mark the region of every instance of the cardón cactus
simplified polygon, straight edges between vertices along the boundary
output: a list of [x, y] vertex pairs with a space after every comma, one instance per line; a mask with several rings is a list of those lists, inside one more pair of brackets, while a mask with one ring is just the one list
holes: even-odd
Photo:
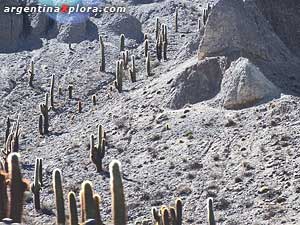
[[55, 169], [53, 172], [53, 187], [55, 196], [56, 210], [57, 210], [56, 217], [56, 224], [59, 225], [65, 225], [65, 210], [63, 193], [62, 184], [62, 177], [61, 172], [59, 169]]
[[127, 216], [123, 186], [122, 178], [121, 176], [120, 165], [119, 161], [115, 160], [113, 160], [110, 164], [110, 183], [112, 199], [112, 216], [113, 224], [116, 225], [126, 225], [127, 221]]

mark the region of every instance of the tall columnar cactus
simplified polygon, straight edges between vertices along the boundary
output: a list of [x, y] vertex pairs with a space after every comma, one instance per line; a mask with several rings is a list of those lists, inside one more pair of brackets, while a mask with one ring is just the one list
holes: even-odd
[[211, 225], [216, 225], [214, 214], [213, 207], [213, 200], [214, 199], [210, 198], [207, 200], [207, 204], [208, 218], [208, 224]]
[[131, 65], [130, 74], [131, 80], [132, 82], [136, 82], [136, 70], [135, 61], [135, 57], [133, 54], [131, 57]]
[[126, 35], [122, 34], [120, 36], [120, 52], [121, 52], [125, 50], [125, 36]]
[[146, 58], [149, 50], [149, 41], [147, 38], [144, 42], [144, 55]]
[[165, 225], [170, 225], [170, 219], [169, 212], [167, 208], [164, 208], [162, 211], [162, 224]]
[[80, 198], [80, 205], [81, 221], [82, 223], [85, 222], [85, 209], [84, 211], [85, 204], [84, 199], [85, 201], [84, 196], [84, 194], [83, 190], [80, 190], [79, 196]]
[[[48, 134], [49, 132], [49, 110], [46, 104], [40, 104], [40, 109], [42, 117], [42, 121], [39, 117], [39, 130], [42, 131], [42, 134]], [[43, 125], [43, 128], [40, 126]]]
[[102, 165], [103, 164], [102, 162], [105, 155], [105, 133], [103, 128], [102, 125], [98, 125], [98, 146], [95, 146], [94, 143], [94, 136], [92, 135], [90, 139], [90, 157], [92, 162], [96, 165], [97, 171], [97, 172], [101, 172], [103, 170]]
[[198, 18], [198, 32], [202, 31], [201, 30], [201, 18]]
[[[14, 152], [18, 152], [19, 148], [20, 126], [19, 128], [19, 116], [16, 123], [15, 122], [11, 130], [10, 129], [10, 121], [9, 123], [9, 127], [7, 123], [7, 126], [6, 135], [8, 134], [8, 136], [7, 136], [4, 148], [2, 151], [3, 156], [3, 160], [4, 166], [6, 171], [8, 171], [8, 157], [10, 153]], [[9, 135], [8, 132], [8, 130], [9, 131]]]
[[30, 87], [33, 87], [33, 81], [35, 73], [34, 68], [34, 61], [32, 60], [30, 65], [30, 69], [28, 71], [29, 79], [29, 83], [28, 83]]
[[76, 201], [76, 196], [74, 192], [69, 192], [68, 197], [68, 201], [69, 217], [69, 225], [77, 225], [79, 224], [78, 217]]
[[50, 105], [53, 110], [54, 108], [54, 91], [55, 77], [53, 73], [51, 80], [50, 95]]
[[146, 70], [147, 76], [151, 76], [151, 64], [150, 53], [148, 52], [146, 60]]
[[0, 171], [0, 221], [5, 218], [7, 217], [8, 205], [7, 185], [6, 178], [7, 178], [7, 174], [2, 171]]
[[144, 41], [148, 39], [148, 34], [146, 32], [144, 35]]
[[101, 199], [99, 195], [97, 194], [94, 195], [95, 209], [95, 219], [96, 225], [103, 225], [103, 223], [101, 217], [100, 210], [99, 208]]
[[163, 37], [162, 40], [162, 45], [163, 59], [166, 60], [167, 60], [167, 55], [168, 39], [168, 35], [167, 31], [168, 33], [167, 26], [165, 25], [163, 25], [162, 36]]
[[176, 225], [177, 225], [177, 224], [176, 209], [174, 207], [170, 207], [169, 210], [170, 214], [171, 224]]
[[65, 225], [65, 210], [63, 193], [62, 182], [62, 177], [61, 172], [59, 169], [55, 169], [53, 172], [53, 187], [55, 196], [56, 210], [57, 210], [56, 217], [56, 224], [59, 225]]
[[99, 36], [100, 52], [100, 71], [103, 72], [105, 71], [105, 51], [103, 39], [101, 35]]
[[7, 140], [10, 133], [11, 124], [9, 116], [8, 118], [7, 116], [6, 125], [5, 140], [5, 144]]
[[160, 225], [161, 223], [161, 216], [157, 210], [155, 210], [157, 209], [153, 207], [151, 210], [152, 216], [154, 220], [156, 225]]
[[178, 30], [178, 6], [175, 11], [175, 31], [177, 34]]
[[83, 203], [84, 203], [82, 208], [84, 211], [84, 218], [82, 218], [83, 221], [87, 221], [89, 219], [95, 219], [96, 215], [96, 210], [94, 198], [93, 188], [91, 182], [87, 181], [84, 181], [82, 184], [83, 201]]
[[127, 216], [123, 186], [120, 168], [120, 164], [118, 160], [113, 160], [110, 164], [110, 182], [112, 198], [112, 214], [113, 224], [116, 225], [126, 225], [127, 221]]
[[19, 162], [19, 158], [20, 158], [18, 153], [12, 153], [9, 155], [8, 162], [9, 170], [10, 198], [9, 211], [8, 215], [11, 220], [16, 223], [21, 223], [22, 221], [23, 204], [24, 198], [24, 193], [27, 189], [28, 188], [27, 184], [22, 178]]
[[129, 52], [127, 49], [125, 52], [124, 65], [124, 69], [127, 69], [128, 68], [129, 60]]
[[78, 112], [81, 113], [82, 113], [82, 103], [79, 99], [78, 104]]
[[207, 21], [208, 15], [208, 13], [206, 9], [204, 9], [203, 12], [203, 23], [205, 26]]
[[182, 214], [183, 210], [183, 204], [181, 199], [179, 197], [177, 200], [176, 198], [175, 205], [176, 213], [176, 217], [177, 225], [182, 225], [182, 224], [183, 216], [182, 218], [183, 212]]
[[42, 164], [42, 159], [37, 158], [35, 162], [35, 170], [34, 179], [34, 183], [31, 184], [31, 190], [34, 195], [34, 205], [36, 210], [40, 210], [40, 193], [41, 187], [42, 185], [40, 181], [42, 180], [41, 168]]
[[93, 95], [92, 97], [92, 101], [94, 106], [97, 104], [96, 95]]
[[160, 35], [156, 42], [156, 52], [157, 58], [160, 62], [162, 58], [162, 49], [163, 45], [162, 47], [163, 39], [162, 41], [163, 37], [164, 36]]
[[157, 41], [158, 38], [160, 33], [160, 21], [158, 17], [156, 18], [155, 29], [155, 33], [156, 37], [155, 35]]
[[121, 93], [123, 89], [123, 75], [124, 61], [122, 60], [120, 60], [116, 62], [116, 78], [114, 84], [115, 82], [115, 87], [116, 87], [119, 93]]
[[73, 87], [74, 86], [70, 85], [68, 87], [68, 95], [69, 99], [72, 99], [73, 95]]

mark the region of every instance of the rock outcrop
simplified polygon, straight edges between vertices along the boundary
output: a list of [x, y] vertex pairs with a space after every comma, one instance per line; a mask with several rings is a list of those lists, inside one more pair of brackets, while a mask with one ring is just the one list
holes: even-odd
[[280, 97], [280, 92], [278, 88], [264, 76], [260, 69], [253, 64], [246, 58], [239, 58], [237, 61], [233, 62], [230, 67], [226, 71], [223, 77], [220, 93], [218, 95], [217, 99], [221, 99], [221, 103], [224, 108], [229, 109], [239, 109], [252, 106], [258, 103], [264, 102]]
[[198, 62], [196, 58], [188, 62], [181, 66], [179, 70], [174, 71], [176, 74], [176, 78], [173, 80], [172, 85], [174, 88], [170, 102], [168, 107], [175, 109], [179, 109], [183, 107], [187, 104], [192, 104], [211, 99], [217, 95], [220, 89], [221, 80], [226, 67], [226, 61], [224, 57], [212, 57], [202, 61]]
[[18, 14], [4, 12], [4, 8], [8, 6], [17, 6], [19, 5], [19, 1], [15, 0], [2, 0], [0, 3], [0, 51], [3, 49], [12, 49], [16, 47], [21, 36], [23, 31], [23, 15], [16, 15]]

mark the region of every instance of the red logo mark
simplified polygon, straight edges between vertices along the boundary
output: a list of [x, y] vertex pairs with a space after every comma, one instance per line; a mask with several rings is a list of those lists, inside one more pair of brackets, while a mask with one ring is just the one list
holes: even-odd
[[61, 13], [68, 13], [69, 11], [69, 6], [65, 4], [64, 3], [61, 7]]

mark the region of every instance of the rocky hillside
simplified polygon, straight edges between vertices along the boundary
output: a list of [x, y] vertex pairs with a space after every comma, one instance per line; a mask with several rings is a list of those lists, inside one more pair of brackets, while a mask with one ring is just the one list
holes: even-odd
[[[92, 15], [87, 21], [75, 24], [66, 24], [45, 14], [4, 14], [2, 8], [9, 4], [25, 4], [18, 1], [0, 1], [0, 49], [1, 143], [7, 144], [6, 121], [9, 116], [12, 127], [19, 120], [20, 132], [18, 149], [23, 177], [33, 183], [35, 171], [35, 161], [37, 157], [43, 159], [43, 186], [40, 192], [41, 210], [35, 210], [34, 197], [30, 191], [26, 192], [22, 224], [56, 224], [57, 208], [55, 204], [52, 175], [56, 168], [61, 170], [63, 179], [62, 185], [68, 222], [67, 195], [72, 190], [75, 194], [80, 214], [79, 199], [81, 184], [86, 180], [91, 181], [95, 192], [101, 196], [100, 210], [103, 224], [112, 224], [112, 216], [109, 165], [114, 158], [120, 161], [129, 225], [141, 221], [153, 225], [151, 208], [174, 204], [178, 196], [183, 202], [183, 224], [207, 224], [207, 199], [212, 198], [216, 224], [237, 225], [264, 225], [299, 224], [300, 208], [299, 200], [300, 184], [300, 155], [298, 151], [300, 141], [300, 90], [300, 2], [296, 0], [221, 0], [217, 1], [139, 0], [105, 2], [106, 4], [123, 5], [128, 8], [126, 13]], [[98, 172], [90, 158], [91, 134], [95, 136], [95, 144], [98, 144], [98, 125], [102, 125], [105, 132], [105, 155], [103, 159], [103, 170]], [[48, 95], [48, 111], [49, 129], [45, 132], [45, 113], [41, 112], [40, 104], [46, 104], [44, 95]], [[120, 38], [125, 35], [124, 52], [120, 54]], [[132, 72], [136, 70], [136, 81], [132, 82]], [[117, 62], [122, 65], [128, 61], [128, 65], [116, 67]], [[4, 149], [15, 145], [10, 142]], [[176, 33], [176, 10], [178, 20]], [[25, 3], [35, 5], [35, 1]], [[117, 77], [115, 71], [121, 71]], [[157, 37], [157, 20], [159, 24]]]

